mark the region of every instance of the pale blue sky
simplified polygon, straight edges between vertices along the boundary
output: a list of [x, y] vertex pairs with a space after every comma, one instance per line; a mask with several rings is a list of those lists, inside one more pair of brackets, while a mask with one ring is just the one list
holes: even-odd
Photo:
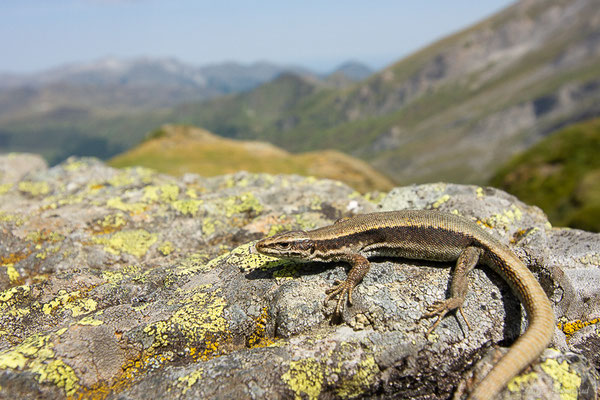
[[172, 57], [198, 65], [226, 61], [251, 62], [264, 60], [278, 63], [303, 65], [321, 71], [326, 71], [349, 59], [361, 61], [375, 68], [380, 68], [437, 39], [476, 22], [509, 5], [510, 0], [433, 0], [425, 1], [382, 0], [373, 2], [349, 0], [339, 1], [229, 0], [0, 0], [0, 72], [31, 72], [67, 63], [89, 61], [109, 56], [127, 58], [143, 56], [156, 57]]

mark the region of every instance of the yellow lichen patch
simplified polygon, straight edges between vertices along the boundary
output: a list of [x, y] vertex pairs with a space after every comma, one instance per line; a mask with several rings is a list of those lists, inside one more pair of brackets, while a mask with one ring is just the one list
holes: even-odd
[[103, 218], [95, 221], [95, 225], [93, 227], [94, 234], [106, 234], [111, 233], [118, 230], [122, 227], [126, 225], [126, 221], [124, 216], [120, 213], [116, 213], [114, 214], [107, 215]]
[[160, 186], [160, 199], [164, 202], [171, 202], [176, 201], [179, 195], [179, 188], [177, 185], [173, 184], [165, 184]]
[[248, 339], [248, 347], [250, 348], [261, 347], [271, 346], [274, 342], [272, 338], [266, 338], [265, 335], [266, 325], [268, 317], [267, 307], [264, 307], [262, 311], [260, 316], [256, 320], [256, 327], [254, 331]]
[[[226, 304], [225, 299], [218, 295], [221, 290], [214, 290], [208, 284], [198, 288], [193, 295], [180, 301], [181, 306], [168, 320], [156, 322], [147, 326], [143, 331], [154, 339], [152, 346], [155, 349], [172, 345], [183, 338], [188, 346], [202, 347], [202, 351], [198, 352], [197, 357], [203, 360], [209, 359], [219, 354], [222, 342], [229, 337], [228, 324], [223, 314]], [[203, 292], [207, 289], [211, 292]]]
[[13, 185], [9, 183], [5, 184], [0, 184], [0, 195], [2, 195], [6, 193], [11, 189]]
[[[23, 302], [25, 297], [29, 296], [31, 290], [29, 286], [26, 285], [22, 286], [16, 286], [1, 292], [0, 293], [0, 311], [3, 315], [15, 318], [22, 318], [30, 313], [30, 307], [24, 308], [18, 307], [18, 304]], [[4, 334], [9, 334], [5, 330]]]
[[195, 199], [199, 196], [198, 195], [195, 189], [191, 187], [189, 187], [188, 189], [187, 187], [185, 194], [189, 197], [193, 199]]
[[511, 225], [518, 221], [522, 219], [522, 212], [517, 206], [513, 204], [507, 209], [503, 212], [492, 215], [484, 220], [481, 221], [481, 223], [488, 227], [497, 228], [501, 228], [505, 230], [509, 229]]
[[184, 200], [179, 200], [172, 202], [173, 208], [179, 212], [184, 215], [196, 216], [203, 202], [202, 200], [190, 199], [182, 199]]
[[36, 197], [34, 196], [47, 195], [50, 191], [50, 187], [47, 182], [41, 182], [23, 181], [18, 183], [18, 190], [22, 192], [30, 195]]
[[159, 198], [159, 187], [151, 185], [147, 186], [146, 185], [143, 189], [144, 195], [143, 193], [142, 201], [149, 203], [158, 202]]
[[86, 166], [86, 165], [83, 161], [72, 159], [74, 160], [67, 160], [67, 162], [63, 167], [66, 171], [73, 172], [78, 170]]
[[[246, 272], [258, 269], [269, 269], [281, 266], [292, 265], [295, 263], [294, 262], [260, 254], [253, 249], [256, 242], [250, 242], [237, 247], [227, 254], [228, 258], [227, 261], [229, 264], [238, 266], [242, 272]], [[213, 260], [215, 264], [220, 260]]]
[[263, 209], [263, 207], [253, 193], [248, 192], [238, 196], [233, 196], [225, 199], [224, 204], [225, 212], [227, 217], [230, 217], [236, 214], [251, 212], [256, 214], [260, 213]]
[[204, 218], [202, 222], [202, 232], [204, 236], [209, 236], [213, 234], [216, 230], [216, 221], [210, 218]]
[[295, 399], [299, 400], [307, 397], [310, 400], [317, 399], [322, 391], [323, 373], [320, 363], [319, 364], [314, 358], [309, 358], [296, 361], [291, 361], [288, 372], [282, 375], [282, 380], [286, 382], [286, 383], [295, 394]]
[[46, 314], [50, 314], [60, 308], [71, 310], [73, 318], [75, 317], [95, 311], [97, 306], [97, 302], [91, 298], [81, 299], [82, 295], [81, 291], [66, 292], [65, 290], [60, 290], [55, 298], [42, 306], [42, 311]]
[[67, 303], [76, 299], [80, 296], [80, 292], [78, 291], [68, 293], [64, 290], [60, 290], [55, 298], [48, 302], [43, 305], [42, 310], [45, 314], [50, 314], [57, 309], [67, 304]]
[[[58, 207], [59, 206], [78, 204], [84, 201], [84, 197], [81, 193], [76, 195], [68, 195], [58, 199], [55, 203], [48, 204], [46, 208], [54, 209]], [[53, 199], [48, 199], [48, 201], [52, 200]]]
[[126, 169], [131, 170], [139, 176], [144, 184], [148, 184], [152, 182], [153, 178], [157, 173], [154, 169], [146, 167], [141, 166], [137, 166], [137, 167], [128, 168]]
[[175, 248], [172, 242], [168, 241], [164, 241], [158, 248], [158, 250], [162, 255], [167, 256], [175, 251]]
[[189, 275], [194, 274], [198, 272], [206, 272], [211, 269], [206, 267], [206, 263], [208, 259], [207, 255], [203, 253], [194, 253], [181, 260], [180, 264], [175, 271], [175, 275], [180, 276]]
[[[369, 355], [356, 366], [356, 373], [350, 375], [350, 378], [343, 379], [339, 387], [336, 391], [336, 394], [341, 398], [352, 398], [360, 396], [363, 393], [375, 382], [380, 371], [373, 356]], [[341, 369], [341, 362], [337, 369]]]
[[14, 264], [6, 264], [6, 272], [10, 282], [13, 283], [18, 281], [20, 277], [20, 275], [16, 269], [15, 270]]
[[15, 223], [15, 225], [19, 226], [23, 225], [27, 218], [25, 216], [18, 214], [12, 214], [1, 211], [0, 212], [0, 222], [4, 222]]
[[268, 237], [276, 235], [276, 234], [284, 232], [289, 231], [293, 228], [291, 224], [274, 224], [272, 225], [271, 225], [267, 234]]
[[29, 233], [26, 238], [31, 241], [35, 243], [54, 242], [59, 242], [64, 240], [65, 236], [57, 232], [52, 231], [45, 229]]
[[203, 377], [203, 370], [200, 368], [187, 375], [178, 378], [178, 386], [182, 388], [182, 394], [184, 394], [197, 382]]
[[94, 242], [104, 245], [105, 251], [118, 255], [122, 252], [131, 254], [137, 257], [141, 257], [146, 254], [150, 247], [158, 240], [158, 234], [152, 234], [142, 229], [134, 230], [120, 231], [108, 238], [95, 238]]
[[540, 365], [543, 371], [552, 377], [554, 381], [554, 391], [560, 394], [561, 400], [576, 400], [578, 397], [578, 390], [581, 384], [581, 378], [577, 373], [569, 371], [569, 366], [566, 360], [560, 363], [554, 359], [548, 359]]
[[508, 390], [512, 392], [520, 392], [528, 385], [532, 382], [536, 381], [538, 377], [538, 374], [534, 372], [522, 374], [511, 379], [507, 385]]
[[114, 198], [108, 199], [106, 205], [107, 207], [123, 211], [132, 214], [139, 214], [143, 212], [147, 209], [148, 205], [142, 202], [136, 203], [124, 203], [120, 197], [116, 197]]
[[136, 265], [129, 265], [131, 266], [126, 266], [116, 271], [102, 271], [102, 278], [110, 284], [116, 285], [120, 283], [124, 279], [131, 278], [136, 279], [140, 279], [143, 275], [141, 267]]
[[10, 280], [11, 275], [16, 273], [18, 276], [18, 272], [14, 269], [14, 265], [27, 257], [30, 253], [10, 253], [4, 256], [0, 256], [0, 266], [7, 266], [7, 274]]
[[484, 191], [482, 187], [477, 187], [476, 190], [476, 195], [477, 199], [480, 199], [484, 197]]
[[31, 372], [36, 375], [38, 382], [53, 384], [64, 390], [67, 396], [73, 395], [79, 388], [79, 380], [72, 368], [61, 360], [56, 358], [53, 348], [54, 346], [49, 336], [33, 335], [14, 347], [4, 352], [0, 353], [0, 369], [11, 369], [26, 370]]
[[129, 171], [124, 171], [116, 175], [112, 178], [107, 181], [111, 186], [116, 187], [120, 187], [129, 185], [134, 183], [134, 180]]
[[432, 208], [436, 209], [437, 208], [438, 208], [443, 204], [452, 198], [447, 194], [446, 194], [439, 198], [432, 204]]
[[600, 318], [596, 318], [586, 321], [577, 320], [569, 322], [562, 322], [562, 321], [558, 323], [558, 328], [564, 332], [567, 337], [567, 340], [569, 340], [575, 332], [576, 332], [587, 326], [599, 323], [600, 322]]
[[23, 298], [29, 296], [31, 290], [30, 286], [26, 285], [16, 286], [6, 290], [0, 292], [0, 310], [3, 310], [7, 308], [15, 305], [19, 298]]
[[68, 304], [64, 307], [72, 311], [72, 316], [75, 317], [89, 313], [95, 311], [97, 306], [97, 303], [94, 299], [89, 298], [85, 299], [80, 299]]

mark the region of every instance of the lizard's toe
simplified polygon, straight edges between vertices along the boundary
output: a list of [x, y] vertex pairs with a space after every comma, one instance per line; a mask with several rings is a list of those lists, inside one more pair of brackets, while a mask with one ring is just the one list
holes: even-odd
[[328, 295], [325, 300], [325, 304], [337, 296], [339, 296], [337, 300], [336, 307], [334, 313], [335, 315], [339, 315], [344, 308], [345, 300], [348, 299], [348, 301], [351, 305], [351, 297], [352, 287], [347, 281], [341, 282], [337, 280], [335, 285], [325, 291]]

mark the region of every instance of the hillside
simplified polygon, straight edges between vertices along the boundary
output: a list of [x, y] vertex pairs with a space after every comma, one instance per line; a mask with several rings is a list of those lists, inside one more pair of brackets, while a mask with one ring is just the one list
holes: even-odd
[[391, 189], [393, 183], [364, 162], [336, 151], [318, 151], [299, 154], [292, 154], [265, 142], [231, 140], [217, 136], [205, 130], [188, 126], [165, 125], [151, 135], [148, 140], [136, 147], [111, 159], [108, 163], [115, 167], [144, 166], [173, 175], [181, 175], [187, 172], [197, 173], [203, 176], [215, 176], [239, 171], [294, 174], [339, 180], [348, 184], [361, 192], [376, 190], [384, 191]]
[[532, 0], [520, 2], [470, 28], [437, 42], [351, 87], [339, 90], [319, 87], [306, 78], [285, 76], [249, 92], [226, 98], [177, 108], [171, 120], [196, 124], [228, 137], [266, 140], [292, 151], [303, 151], [321, 148], [336, 148], [362, 158], [402, 183], [442, 180], [482, 183], [488, 179], [496, 168], [514, 154], [525, 149], [556, 128], [600, 113], [600, 8], [594, 0], [570, 0], [554, 1]]
[[[250, 90], [283, 74], [292, 72], [320, 88], [344, 88], [372, 73], [368, 68], [355, 62], [343, 64], [332, 72], [321, 76], [300, 67], [276, 65], [264, 62], [247, 65], [227, 63], [196, 67], [171, 59], [137, 59], [131, 60], [106, 59], [88, 63], [68, 65], [30, 75], [18, 75], [0, 74], [0, 152], [35, 152], [43, 155], [52, 165], [72, 155], [94, 156], [106, 159], [130, 148], [143, 140], [145, 133], [165, 123], [174, 121], [174, 113], [170, 107], [183, 103], [216, 97]], [[178, 122], [185, 122], [188, 118], [181, 118]]]
[[499, 170], [491, 181], [492, 185], [499, 187], [515, 195], [526, 202], [540, 206], [548, 215], [553, 224], [600, 232], [600, 156], [600, 117], [592, 120], [567, 127], [549, 136], [525, 152], [517, 156]]
[[124, 111], [149, 110], [174, 106], [185, 102], [203, 100], [226, 94], [250, 90], [273, 79], [284, 72], [293, 72], [303, 75], [314, 75], [311, 71], [295, 66], [286, 66], [263, 62], [245, 65], [231, 62], [201, 66], [195, 66], [172, 59], [147, 58], [129, 59], [106, 58], [90, 62], [69, 64], [27, 75], [0, 74], [0, 121], [39, 115], [65, 108], [84, 109], [91, 113], [105, 112], [118, 113]]

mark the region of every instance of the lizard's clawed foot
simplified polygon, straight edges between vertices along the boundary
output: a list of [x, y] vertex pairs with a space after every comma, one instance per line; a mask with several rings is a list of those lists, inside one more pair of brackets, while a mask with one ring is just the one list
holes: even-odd
[[444, 316], [450, 311], [457, 309], [459, 310], [469, 329], [472, 329], [463, 311], [463, 307], [462, 306], [464, 299], [456, 297], [449, 299], [435, 302], [431, 305], [427, 307], [428, 313], [424, 314], [421, 318], [426, 318], [437, 317], [437, 318], [433, 325], [428, 329], [427, 334], [428, 335], [438, 326]]
[[335, 285], [325, 291], [328, 295], [325, 300], [325, 303], [332, 299], [337, 295], [339, 295], [334, 313], [334, 315], [340, 315], [341, 310], [343, 310], [346, 298], [347, 297], [348, 304], [352, 305], [352, 293], [354, 286], [349, 280], [343, 281], [336, 280]]

